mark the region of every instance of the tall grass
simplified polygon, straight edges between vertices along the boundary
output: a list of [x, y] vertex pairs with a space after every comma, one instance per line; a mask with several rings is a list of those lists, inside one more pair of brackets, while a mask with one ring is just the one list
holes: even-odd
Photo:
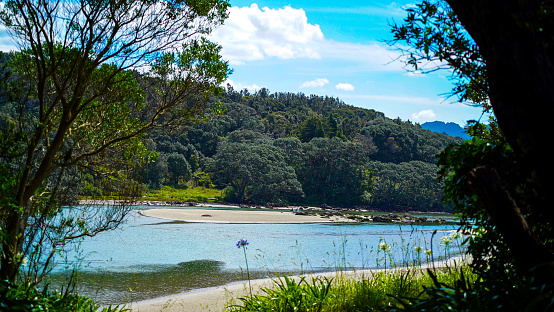
[[240, 304], [229, 305], [228, 311], [242, 312], [259, 311], [310, 311], [325, 312], [391, 310], [401, 307], [405, 304], [405, 298], [414, 298], [423, 299], [428, 296], [424, 289], [436, 285], [437, 282], [447, 287], [453, 287], [461, 280], [473, 281], [475, 277], [468, 265], [460, 265], [455, 267], [449, 267], [431, 270], [430, 273], [415, 267], [401, 269], [376, 271], [362, 278], [356, 279], [344, 274], [338, 273], [335, 278], [323, 277], [312, 277], [310, 281], [307, 277], [303, 276], [298, 279], [286, 276], [281, 276], [275, 279], [273, 286], [262, 289], [261, 293], [250, 297], [239, 298]]
[[[238, 298], [238, 302], [230, 303], [227, 311], [240, 312], [265, 311], [325, 312], [391, 310], [402, 308], [409, 302], [406, 298], [412, 298], [424, 299], [428, 294], [424, 289], [440, 284], [446, 288], [455, 286], [461, 281], [468, 283], [473, 283], [475, 276], [465, 261], [452, 262], [455, 264], [437, 266], [433, 264], [424, 266], [424, 262], [447, 259], [453, 246], [460, 243], [461, 238], [457, 233], [442, 237], [440, 246], [412, 246], [406, 242], [400, 246], [389, 246], [382, 238], [377, 248], [377, 258], [376, 262], [380, 269], [359, 271], [354, 275], [349, 275], [340, 268], [332, 278], [323, 276], [310, 277], [302, 276], [298, 277], [278, 276], [271, 287], [263, 288], [258, 294], [243, 298]], [[391, 248], [402, 248], [403, 256], [410, 258], [400, 261], [393, 261]], [[426, 261], [421, 260], [425, 250]]]

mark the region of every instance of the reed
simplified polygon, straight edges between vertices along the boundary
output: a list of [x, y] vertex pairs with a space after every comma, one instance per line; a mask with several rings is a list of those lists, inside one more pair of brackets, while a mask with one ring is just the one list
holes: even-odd
[[[432, 287], [438, 283], [446, 287], [454, 287], [462, 280], [473, 284], [475, 276], [464, 259], [450, 263], [444, 261], [441, 265], [429, 264], [424, 264], [421, 258], [424, 250], [431, 251], [426, 253], [427, 260], [447, 259], [455, 245], [460, 243], [461, 238], [456, 232], [441, 238], [439, 246], [430, 247], [424, 246], [388, 246], [385, 241], [381, 240], [377, 248], [377, 254], [379, 258], [376, 262], [381, 269], [360, 271], [366, 274], [362, 276], [349, 275], [340, 268], [334, 278], [324, 277], [291, 277], [284, 275], [276, 277], [272, 286], [263, 289], [257, 294], [248, 297], [238, 298], [238, 303], [230, 304], [226, 311], [240, 312], [261, 311], [336, 312], [351, 311], [395, 310], [403, 308], [407, 303], [406, 298], [425, 299], [428, 294], [424, 289]], [[405, 259], [401, 261], [393, 261], [391, 255], [391, 248], [404, 248], [404, 255], [410, 255], [410, 259]], [[432, 254], [436, 252], [436, 259]]]

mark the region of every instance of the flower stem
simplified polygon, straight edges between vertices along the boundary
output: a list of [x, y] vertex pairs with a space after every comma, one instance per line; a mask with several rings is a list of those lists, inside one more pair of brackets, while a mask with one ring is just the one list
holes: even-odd
[[245, 258], [247, 274], [248, 282], [249, 284], [250, 296], [252, 299], [252, 288], [250, 278], [250, 276], [248, 264], [246, 252], [246, 248], [243, 249]]

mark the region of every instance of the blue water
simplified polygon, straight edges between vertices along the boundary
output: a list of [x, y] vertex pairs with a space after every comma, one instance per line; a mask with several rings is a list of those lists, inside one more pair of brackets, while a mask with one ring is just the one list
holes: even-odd
[[231, 224], [183, 223], [142, 216], [133, 211], [126, 223], [118, 230], [107, 232], [86, 240], [81, 247], [85, 256], [84, 269], [100, 269], [115, 271], [128, 270], [134, 266], [158, 264], [175, 264], [197, 260], [211, 260], [224, 262], [226, 269], [237, 270], [245, 267], [244, 253], [235, 246], [239, 239], [246, 239], [249, 243], [247, 251], [250, 269], [260, 269], [278, 271], [299, 269], [301, 264], [308, 270], [334, 269], [338, 267], [363, 268], [374, 267], [378, 264], [376, 260], [379, 243], [384, 242], [391, 247], [391, 252], [397, 261], [405, 260], [406, 249], [410, 249], [410, 255], [415, 246], [430, 248], [431, 235], [434, 230], [438, 230], [434, 240], [434, 247], [438, 249], [441, 237], [448, 234], [457, 227], [450, 225], [438, 225], [416, 226], [370, 223], [350, 224]]
[[[246, 252], [249, 268], [255, 277], [272, 276], [276, 272], [294, 273], [346, 269], [374, 268], [395, 265], [404, 265], [419, 258], [414, 248], [420, 246], [424, 252], [418, 255], [421, 261], [427, 260], [424, 251], [431, 248], [432, 233], [437, 230], [433, 238], [433, 260], [445, 255], [445, 246], [440, 245], [441, 238], [451, 234], [456, 225], [419, 225], [415, 226], [392, 224], [366, 223], [352, 224], [230, 224], [186, 223], [141, 216], [136, 210], [129, 215], [126, 223], [114, 231], [102, 233], [81, 243], [78, 256], [83, 258], [80, 268], [85, 281], [84, 288], [103, 303], [121, 303], [131, 286], [125, 286], [130, 283], [134, 285], [137, 300], [204, 287], [220, 285], [230, 281], [243, 279], [246, 267], [244, 251], [236, 246], [238, 239], [246, 239], [249, 244]], [[380, 243], [385, 243], [392, 248], [385, 251], [379, 248]], [[144, 294], [137, 290], [137, 285], [144, 286]], [[450, 250], [456, 250], [452, 242]]]

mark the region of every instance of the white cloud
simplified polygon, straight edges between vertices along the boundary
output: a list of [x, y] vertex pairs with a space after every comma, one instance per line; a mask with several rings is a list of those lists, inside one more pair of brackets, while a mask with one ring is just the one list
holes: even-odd
[[354, 90], [354, 86], [348, 83], [339, 83], [334, 87], [338, 90], [348, 91], [352, 91]]
[[246, 61], [260, 60], [272, 57], [280, 59], [305, 58], [320, 58], [319, 54], [313, 47], [317, 42], [323, 40], [323, 35], [319, 26], [308, 23], [305, 11], [301, 9], [294, 9], [289, 6], [279, 9], [259, 8], [255, 3], [248, 7], [230, 7], [229, 16], [224, 25], [214, 31], [211, 38], [223, 46], [222, 55], [233, 64], [242, 64]]
[[423, 71], [419, 70], [415, 71], [410, 71], [405, 74], [406, 76], [411, 77], [425, 77], [426, 75]]
[[309, 81], [304, 82], [299, 86], [302, 88], [313, 88], [322, 87], [330, 82], [328, 80], [324, 78], [316, 78], [316, 79]]
[[248, 7], [230, 7], [229, 12], [229, 17], [224, 24], [213, 32], [211, 39], [222, 46], [222, 56], [233, 65], [242, 65], [250, 61], [256, 61], [274, 58], [283, 60], [300, 59], [319, 59], [349, 61], [353, 62], [351, 69], [357, 71], [380, 70], [404, 70], [404, 63], [396, 61], [401, 55], [399, 51], [390, 49], [387, 45], [375, 42], [367, 44], [361, 44], [341, 42], [326, 39], [318, 24], [309, 24], [306, 13], [303, 9], [296, 9], [289, 6], [280, 9], [260, 8], [255, 3]]
[[232, 88], [236, 91], [240, 91], [246, 89], [251, 92], [254, 92], [261, 89], [262, 87], [255, 84], [251, 84], [249, 85], [236, 82], [230, 79], [227, 79], [227, 80], [223, 82], [222, 86], [226, 88], [227, 88], [227, 84], [231, 85]]
[[423, 121], [423, 122], [435, 120], [436, 116], [436, 115], [433, 110], [429, 109], [430, 110], [424, 110], [417, 113], [414, 113], [411, 115], [414, 120], [417, 121]]

